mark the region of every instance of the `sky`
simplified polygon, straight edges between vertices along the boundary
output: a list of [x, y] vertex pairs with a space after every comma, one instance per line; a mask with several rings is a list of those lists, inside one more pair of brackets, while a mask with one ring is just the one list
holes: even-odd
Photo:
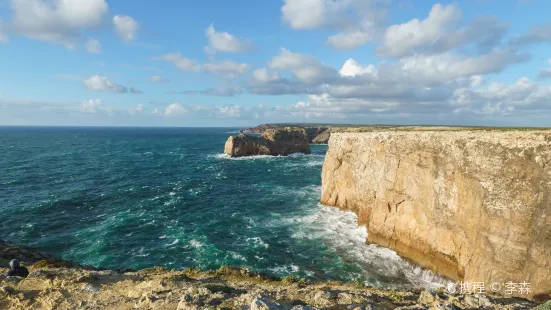
[[433, 2], [424, 0], [201, 0], [126, 1], [120, 0], [0, 0], [0, 125], [111, 126], [248, 127], [263, 123], [286, 122], [360, 124], [520, 126], [551, 126], [551, 0], [474, 0]]

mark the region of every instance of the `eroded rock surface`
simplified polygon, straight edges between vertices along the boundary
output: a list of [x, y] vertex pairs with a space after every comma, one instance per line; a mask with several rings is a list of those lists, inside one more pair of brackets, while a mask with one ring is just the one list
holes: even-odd
[[181, 270], [177, 271], [160, 268], [147, 269], [136, 272], [119, 273], [111, 271], [104, 271], [73, 269], [38, 269], [31, 266], [31, 274], [26, 279], [0, 277], [0, 309], [124, 309], [252, 309], [260, 310], [291, 309], [302, 310], [330, 309], [426, 309], [430, 306], [434, 309], [473, 309], [483, 305], [487, 309], [530, 309], [538, 304], [522, 299], [495, 299], [482, 296], [468, 296], [452, 295], [439, 291], [406, 291], [388, 290], [337, 282], [307, 283], [303, 281], [285, 282], [242, 269], [223, 267], [216, 271]]
[[358, 215], [359, 223], [368, 227], [368, 241], [393, 249], [403, 256], [453, 279], [475, 282], [494, 283], [530, 283], [530, 296], [548, 296], [551, 290], [551, 130], [455, 130], [447, 128], [404, 128], [356, 132], [350, 131], [332, 132], [322, 174], [322, 203], [355, 211]]
[[309, 154], [311, 152], [307, 135], [304, 129], [298, 128], [287, 128], [283, 129], [268, 129], [264, 131], [260, 137], [256, 137], [243, 134], [229, 137], [225, 145], [224, 152], [232, 157], [238, 157], [256, 155], [288, 155], [294, 153], [305, 153]]

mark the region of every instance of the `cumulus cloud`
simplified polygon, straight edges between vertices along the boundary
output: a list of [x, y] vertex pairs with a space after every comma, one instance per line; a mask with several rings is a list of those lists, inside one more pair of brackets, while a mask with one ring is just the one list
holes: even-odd
[[282, 69], [289, 70], [301, 81], [308, 84], [316, 84], [331, 79], [337, 75], [337, 73], [335, 69], [322, 63], [319, 59], [309, 55], [294, 53], [282, 47], [280, 55], [273, 58], [269, 63], [269, 67], [277, 69]]
[[108, 10], [108, 6], [105, 0], [53, 0], [49, 1], [41, 0], [11, 0], [11, 6], [13, 10], [13, 25], [16, 31], [32, 39], [62, 44], [69, 48], [75, 48], [78, 43], [84, 41], [82, 31], [99, 26], [102, 22]]
[[327, 23], [331, 13], [337, 10], [336, 5], [333, 5], [332, 1], [324, 0], [284, 0], [284, 4], [281, 9], [283, 16], [283, 20], [289, 24], [293, 29], [312, 29], [323, 25]]
[[380, 24], [386, 17], [386, 9], [380, 5], [389, 2], [385, 0], [284, 0], [284, 4], [281, 9], [283, 21], [289, 25], [293, 29], [305, 30], [323, 27], [327, 27], [338, 30], [338, 33], [329, 37], [326, 43], [336, 49], [343, 50], [352, 49], [365, 44], [374, 38], [377, 34]]
[[[162, 114], [166, 117], [170, 117], [179, 116], [186, 114], [190, 111], [189, 110], [181, 104], [177, 103], [173, 103], [166, 108]], [[159, 114], [158, 110], [156, 109]]]
[[84, 81], [85, 88], [90, 91], [103, 92], [127, 93], [132, 93], [137, 94], [142, 93], [141, 91], [132, 87], [128, 87], [116, 84], [111, 81], [106, 77], [97, 75], [95, 75]]
[[225, 60], [227, 61], [216, 61], [212, 60], [204, 64], [203, 67], [204, 71], [209, 72], [215, 75], [230, 78], [235, 78], [240, 76], [244, 74], [251, 69], [250, 65], [243, 63], [237, 63], [233, 61]]
[[81, 111], [85, 113], [96, 114], [101, 114], [114, 115], [117, 111], [117, 109], [113, 107], [106, 107], [101, 99], [91, 99], [89, 100], [83, 101], [81, 104]]
[[157, 57], [153, 58], [153, 60], [160, 60], [168, 62], [180, 69], [187, 72], [198, 72], [201, 70], [201, 66], [197, 62], [196, 60], [190, 59], [185, 57], [180, 53], [170, 53]]
[[208, 46], [205, 47], [205, 51], [208, 53], [223, 52], [229, 52], [233, 53], [240, 52], [244, 52], [249, 50], [253, 47], [252, 43], [247, 40], [238, 38], [226, 32], [217, 32], [212, 24], [205, 31], [208, 41]]
[[140, 27], [136, 20], [129, 16], [123, 15], [115, 15], [113, 18], [113, 23], [115, 31], [120, 38], [124, 41], [129, 42], [135, 40], [137, 36], [137, 33]]
[[150, 78], [149, 76], [149, 81], [153, 82], [154, 83], [165, 83], [169, 82], [169, 80], [161, 76], [151, 76]]
[[344, 64], [339, 72], [340, 75], [346, 77], [353, 77], [360, 76], [365, 74], [376, 75], [377, 71], [374, 66], [370, 64], [370, 65], [366, 67], [358, 63], [353, 59], [348, 59]]
[[99, 41], [94, 39], [89, 39], [86, 43], [85, 47], [86, 47], [87, 52], [93, 54], [97, 54], [101, 53], [101, 45]]

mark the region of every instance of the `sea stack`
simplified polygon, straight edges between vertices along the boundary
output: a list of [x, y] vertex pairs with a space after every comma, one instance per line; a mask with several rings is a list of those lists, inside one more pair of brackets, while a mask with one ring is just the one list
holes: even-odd
[[311, 154], [308, 137], [304, 129], [300, 128], [283, 128], [281, 129], [268, 129], [263, 132], [261, 136], [257, 137], [241, 134], [229, 137], [225, 145], [224, 152], [232, 157], [237, 157], [257, 155], [272, 155], [274, 156], [281, 155], [285, 156], [294, 153], [302, 153]]
[[[460, 281], [492, 283], [519, 283], [530, 288], [531, 297], [546, 296], [551, 293], [551, 175], [551, 130], [421, 128], [411, 128], [356, 131], [352, 129], [338, 132], [332, 131], [322, 173], [321, 203], [355, 211], [358, 215], [359, 223], [368, 227], [368, 242], [394, 249], [401, 255], [450, 278]], [[512, 291], [513, 295], [522, 295], [521, 291]]]

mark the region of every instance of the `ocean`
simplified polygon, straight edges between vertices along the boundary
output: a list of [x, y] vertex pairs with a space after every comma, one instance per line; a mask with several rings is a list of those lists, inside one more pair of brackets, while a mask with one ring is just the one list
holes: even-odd
[[177, 269], [189, 268], [216, 269], [224, 265], [240, 266], [278, 276], [293, 275], [313, 280], [361, 281], [369, 285], [398, 288], [435, 287], [445, 280], [408, 262], [389, 249], [366, 244], [367, 232], [365, 227], [358, 227], [355, 214], [319, 204], [322, 166], [327, 145], [312, 145], [311, 155], [296, 154], [286, 157], [260, 156], [232, 159], [223, 154], [224, 144], [229, 135], [236, 134], [236, 128], [104, 128], [0, 127], [0, 210], [2, 217], [0, 224], [0, 239], [35, 247], [63, 258], [94, 267], [120, 269], [138, 269], [155, 266]]

